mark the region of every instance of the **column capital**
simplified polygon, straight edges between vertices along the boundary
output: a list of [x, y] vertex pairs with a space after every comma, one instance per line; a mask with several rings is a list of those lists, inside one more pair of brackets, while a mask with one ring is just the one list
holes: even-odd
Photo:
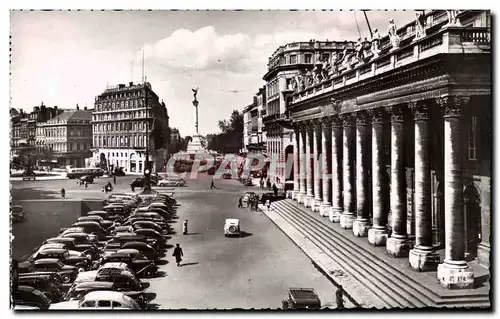
[[338, 115], [330, 117], [331, 123], [330, 127], [341, 127], [342, 125], [342, 120], [340, 116]]
[[428, 106], [425, 102], [421, 101], [414, 101], [416, 102], [412, 102], [408, 103], [408, 107], [411, 111], [413, 115], [413, 117], [415, 121], [424, 120], [429, 120], [430, 118], [430, 114]]
[[339, 116], [343, 124], [343, 126], [354, 126], [355, 124], [355, 117], [353, 113], [342, 113], [344, 114], [339, 114]]
[[386, 116], [386, 113], [384, 109], [382, 108], [375, 108], [367, 111], [369, 116], [370, 117], [373, 124], [383, 124]]
[[470, 100], [470, 96], [463, 96], [454, 95], [450, 96], [447, 96], [434, 99], [438, 105], [444, 110], [444, 117], [457, 117], [461, 116], [464, 106], [468, 104]]
[[369, 119], [368, 112], [364, 111], [358, 111], [355, 113], [356, 121], [356, 125], [360, 126], [364, 126], [369, 124]]
[[321, 119], [322, 129], [325, 130], [330, 130], [332, 125], [332, 117], [325, 117]]
[[307, 132], [312, 132], [314, 128], [314, 125], [313, 120], [306, 120], [305, 122], [304, 120], [305, 130]]
[[403, 122], [404, 120], [404, 110], [403, 106], [399, 105], [393, 105], [395, 106], [390, 106], [385, 108], [388, 114], [389, 113], [390, 114], [391, 122]]

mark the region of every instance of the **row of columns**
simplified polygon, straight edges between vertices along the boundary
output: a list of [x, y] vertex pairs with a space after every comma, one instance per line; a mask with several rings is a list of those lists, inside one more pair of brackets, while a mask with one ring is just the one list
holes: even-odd
[[[283, 150], [282, 141], [280, 137], [269, 137], [267, 138], [268, 142], [268, 146], [267, 148], [269, 155], [277, 161], [281, 161], [282, 157]], [[272, 170], [268, 171], [273, 175], [269, 176], [273, 181], [274, 182], [276, 182], [276, 177], [280, 178], [280, 180], [282, 180], [282, 176], [284, 176], [284, 172], [280, 165], [276, 165], [278, 166], [276, 170]]]
[[[461, 178], [461, 144], [460, 119], [462, 107], [470, 101], [468, 97], [448, 96], [436, 99], [436, 104], [444, 110], [445, 254], [445, 258], [442, 264], [432, 244], [431, 181], [429, 158], [429, 101], [412, 102], [407, 104], [350, 113], [337, 114], [328, 118], [298, 123], [295, 130], [295, 168], [294, 181], [295, 189], [293, 197], [314, 211], [319, 211], [322, 216], [328, 216], [331, 222], [339, 223], [342, 229], [352, 229], [355, 236], [368, 237], [368, 241], [375, 246], [386, 246], [387, 253], [394, 257], [409, 257], [409, 265], [418, 272], [438, 268], [438, 278], [443, 286], [457, 288], [470, 288], [474, 281], [474, 274], [465, 261], [463, 236], [464, 222], [461, 198], [462, 191]], [[408, 239], [407, 224], [404, 147], [404, 108], [409, 108], [413, 113], [415, 136], [415, 244]], [[390, 114], [391, 152], [390, 184], [385, 178], [384, 149], [384, 114]], [[388, 234], [388, 217], [391, 210], [391, 224], [392, 234]], [[372, 200], [372, 215], [370, 219], [369, 194], [370, 187]], [[372, 175], [372, 184], [369, 188], [369, 171]]]

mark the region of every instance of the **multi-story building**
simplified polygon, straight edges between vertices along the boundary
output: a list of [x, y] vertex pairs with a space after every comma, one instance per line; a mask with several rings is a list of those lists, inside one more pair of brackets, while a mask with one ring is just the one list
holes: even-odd
[[85, 159], [92, 155], [90, 151], [92, 143], [92, 123], [91, 125], [92, 111], [85, 107], [82, 111], [78, 105], [74, 110], [66, 110], [60, 114], [44, 123], [40, 123], [36, 129], [36, 134], [37, 148], [41, 150], [46, 150], [52, 153], [57, 164], [62, 167], [66, 166], [85, 167]]
[[152, 171], [162, 168], [168, 158], [167, 149], [170, 141], [169, 130], [169, 116], [164, 102], [160, 100], [148, 82], [135, 84], [131, 81], [127, 87], [124, 83], [114, 87], [108, 87], [103, 93], [96, 97], [92, 121], [93, 139], [93, 161], [111, 170], [122, 166], [125, 172], [134, 173], [144, 173], [146, 165], [146, 145], [149, 140], [149, 161]]
[[[338, 236], [364, 247], [363, 236], [372, 245], [385, 247], [366, 257], [356, 249], [343, 252], [348, 260], [359, 260], [357, 267], [376, 264], [384, 265], [381, 272], [372, 272], [375, 286], [384, 284], [384, 293], [393, 295], [392, 283], [383, 273], [389, 271], [391, 276], [409, 285], [393, 285], [408, 292], [422, 289], [436, 297], [423, 303], [429, 306], [452, 304], [456, 306], [489, 304], [488, 284], [476, 284], [480, 277], [487, 278], [490, 264], [491, 228], [492, 102], [491, 61], [491, 20], [489, 10], [431, 10], [398, 30], [392, 21], [387, 35], [372, 39], [367, 47], [359, 47], [356, 54], [346, 55], [332, 73], [320, 82], [308, 81], [306, 85], [295, 88], [291, 101], [287, 108], [294, 130], [294, 191], [290, 194], [301, 203], [326, 217], [333, 223], [329, 228]], [[391, 262], [386, 256], [408, 258], [407, 264], [416, 271], [401, 273], [401, 262]], [[442, 288], [467, 289], [455, 299]], [[352, 238], [347, 236], [345, 229], [352, 229]]]
[[262, 152], [266, 150], [266, 133], [263, 129], [263, 124], [262, 117], [266, 115], [265, 96], [265, 88], [261, 88], [254, 97], [253, 103], [244, 108], [243, 112], [244, 122], [244, 132], [243, 143], [245, 152]]
[[266, 94], [265, 98], [266, 114], [263, 118], [264, 128], [266, 132], [267, 154], [272, 157], [279, 168], [269, 172], [271, 180], [280, 183], [291, 180], [292, 176], [285, 176], [283, 165], [286, 155], [293, 153], [293, 130], [291, 129], [287, 106], [294, 88], [305, 84], [303, 80], [312, 73], [320, 74], [313, 79], [321, 82], [323, 73], [328, 73], [341, 52], [353, 52], [354, 42], [317, 41], [311, 40], [307, 42], [297, 42], [287, 44], [278, 48], [269, 59], [268, 70], [264, 77]]

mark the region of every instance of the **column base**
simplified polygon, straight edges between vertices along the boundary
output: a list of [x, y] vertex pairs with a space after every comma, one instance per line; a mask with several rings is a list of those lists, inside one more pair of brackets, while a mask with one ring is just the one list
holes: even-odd
[[368, 232], [369, 230], [372, 226], [369, 220], [365, 219], [358, 219], [353, 222], [353, 234], [357, 237], [366, 237], [368, 236]]
[[322, 204], [322, 200], [320, 199], [314, 198], [316, 199], [313, 199], [312, 203], [311, 208], [313, 211], [314, 212], [319, 212]]
[[343, 229], [351, 229], [353, 228], [353, 224], [356, 219], [356, 215], [353, 213], [342, 213], [340, 217], [340, 227]]
[[434, 251], [433, 247], [417, 247], [409, 251], [409, 263], [412, 269], [419, 272], [428, 271], [434, 271], [437, 267], [440, 262], [440, 256]]
[[477, 252], [478, 263], [483, 266], [489, 268], [490, 266], [490, 247], [488, 244], [484, 243], [481, 243], [478, 245]]
[[298, 200], [298, 197], [300, 193], [300, 191], [295, 191], [295, 189], [292, 193], [292, 199], [297, 200]]
[[302, 203], [300, 204], [304, 203], [306, 195], [305, 193], [301, 193], [299, 192], [298, 196], [297, 194], [297, 199], [298, 203]]
[[307, 207], [312, 207], [314, 199], [313, 196], [309, 195], [306, 195], [305, 199], [304, 200], [304, 205], [307, 209]]
[[382, 246], [386, 245], [388, 235], [387, 230], [386, 228], [370, 228], [368, 232], [368, 239], [369, 243], [375, 246]]
[[342, 210], [338, 208], [333, 208], [332, 206], [332, 210], [329, 213], [329, 220], [333, 223], [339, 223], [341, 218], [342, 212]]
[[286, 198], [291, 199], [293, 198], [293, 191], [286, 191]]
[[332, 210], [332, 208], [331, 204], [327, 203], [322, 203], [322, 204], [319, 211], [319, 215], [323, 217], [329, 217]]
[[438, 265], [437, 270], [437, 275], [439, 283], [445, 288], [450, 289], [470, 289], [474, 288], [474, 274], [473, 270], [469, 267], [465, 261], [446, 261], [445, 259], [444, 263]]
[[403, 257], [407, 257], [409, 256], [409, 252], [412, 247], [412, 243], [408, 240], [406, 236], [401, 238], [393, 237], [388, 238], [386, 244], [386, 250], [389, 255], [396, 258]]

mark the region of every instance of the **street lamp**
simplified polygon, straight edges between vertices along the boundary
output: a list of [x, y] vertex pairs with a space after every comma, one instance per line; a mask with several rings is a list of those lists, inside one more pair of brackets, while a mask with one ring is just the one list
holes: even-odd
[[150, 172], [149, 157], [149, 111], [147, 95], [147, 89], [146, 82], [144, 82], [145, 92], [144, 97], [145, 101], [146, 115], [147, 122], [146, 120], [146, 145], [145, 156], [146, 158], [144, 170], [144, 182], [143, 193], [151, 193], [152, 189], [151, 188], [150, 178], [151, 170]]

